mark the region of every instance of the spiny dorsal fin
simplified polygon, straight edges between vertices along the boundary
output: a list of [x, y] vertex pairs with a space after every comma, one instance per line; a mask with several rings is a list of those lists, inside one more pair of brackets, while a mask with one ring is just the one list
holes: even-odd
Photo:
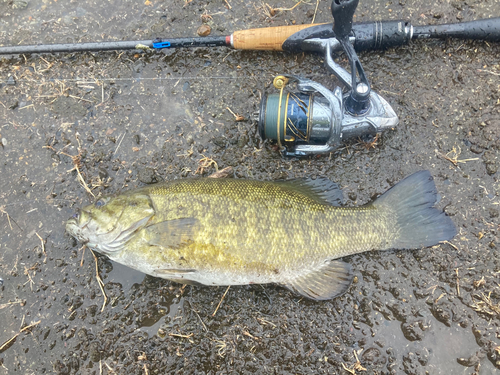
[[308, 197], [320, 203], [335, 206], [340, 206], [343, 201], [343, 192], [337, 184], [325, 177], [319, 177], [314, 180], [310, 178], [302, 178], [283, 181], [276, 181], [279, 185]]
[[282, 284], [281, 285], [301, 295], [314, 300], [327, 300], [341, 295], [347, 290], [352, 282], [353, 276], [351, 265], [342, 261], [334, 260], [326, 263], [319, 268], [307, 274]]
[[198, 220], [189, 216], [188, 218], [184, 218], [169, 220], [150, 225], [144, 230], [148, 233], [144, 236], [148, 238], [148, 243], [153, 246], [158, 246], [168, 248], [175, 248], [191, 241], [198, 226]]

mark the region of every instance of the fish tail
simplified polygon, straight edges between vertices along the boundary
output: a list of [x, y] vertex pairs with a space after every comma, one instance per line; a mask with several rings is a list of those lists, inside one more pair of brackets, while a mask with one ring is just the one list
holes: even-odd
[[373, 202], [375, 207], [390, 211], [389, 217], [395, 219], [395, 237], [392, 242], [388, 242], [388, 248], [413, 249], [427, 247], [435, 245], [442, 241], [451, 240], [456, 234], [456, 228], [450, 217], [443, 212], [433, 207], [436, 202], [437, 190], [430, 172], [424, 170], [413, 174], [398, 183]]

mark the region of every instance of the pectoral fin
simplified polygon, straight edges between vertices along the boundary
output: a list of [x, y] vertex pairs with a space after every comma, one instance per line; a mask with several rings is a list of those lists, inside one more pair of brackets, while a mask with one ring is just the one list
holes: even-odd
[[336, 260], [325, 263], [322, 267], [307, 274], [294, 279], [281, 285], [301, 295], [314, 300], [325, 300], [334, 298], [344, 293], [348, 288], [352, 282], [353, 276], [351, 265], [341, 261]]
[[192, 241], [198, 225], [198, 220], [194, 218], [189, 217], [187, 218], [183, 218], [171, 220], [168, 220], [151, 225], [145, 228], [147, 238], [150, 245], [168, 248], [176, 248], [191, 241]]

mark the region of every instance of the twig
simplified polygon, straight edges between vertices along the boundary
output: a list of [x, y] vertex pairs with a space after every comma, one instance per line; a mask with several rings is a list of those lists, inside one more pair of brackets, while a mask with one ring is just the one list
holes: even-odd
[[104, 300], [101, 312], [103, 311], [107, 302], [107, 297], [104, 290], [104, 284], [99, 274], [98, 269], [98, 261], [96, 256], [93, 250], [91, 249], [90, 249], [93, 255], [95, 260], [96, 272], [96, 278], [100, 287], [102, 293], [104, 297]]
[[3, 344], [0, 348], [0, 353], [7, 347], [23, 332], [39, 324], [42, 321], [38, 321], [38, 322], [33, 323], [30, 325], [23, 328], [15, 335], [10, 339]]
[[230, 285], [229, 285], [226, 290], [221, 299], [216, 309], [212, 315], [212, 317], [215, 316], [225, 297], [230, 287]]
[[457, 292], [458, 296], [460, 296], [460, 292], [459, 279], [458, 268], [455, 269], [455, 270], [457, 278], [456, 280]]

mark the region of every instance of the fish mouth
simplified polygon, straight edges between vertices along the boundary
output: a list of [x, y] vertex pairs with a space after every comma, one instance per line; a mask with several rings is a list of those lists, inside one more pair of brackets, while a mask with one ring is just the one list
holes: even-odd
[[89, 239], [84, 236], [82, 230], [83, 229], [79, 224], [77, 219], [73, 217], [66, 222], [66, 224], [65, 228], [67, 233], [74, 237], [83, 244], [89, 243]]

